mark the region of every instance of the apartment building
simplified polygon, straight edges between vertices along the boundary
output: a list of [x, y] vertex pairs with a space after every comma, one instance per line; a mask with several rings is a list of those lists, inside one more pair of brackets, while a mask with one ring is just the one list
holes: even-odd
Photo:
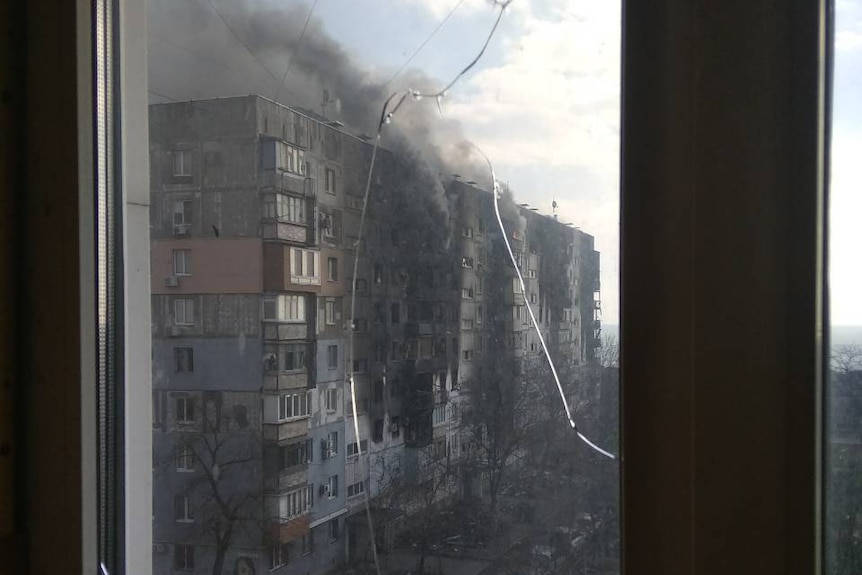
[[[541, 347], [525, 306], [529, 302], [563, 379], [576, 383], [580, 367], [592, 361], [598, 345], [598, 256], [591, 236], [520, 206], [505, 204], [504, 224], [525, 283], [518, 280], [498, 228], [491, 193], [453, 177], [432, 176], [416, 157], [392, 149], [379, 152], [360, 246], [358, 241], [371, 147], [366, 138], [310, 111], [290, 108], [256, 96], [152, 105], [150, 109], [152, 305], [153, 311], [154, 573], [211, 572], [213, 563], [279, 573], [321, 573], [368, 553], [367, 497], [379, 522], [378, 542], [386, 546], [422, 507], [462, 497], [481, 497], [487, 474], [477, 444], [489, 432], [488, 401], [524, 394], [506, 425], [543, 415], [535, 395], [549, 386]], [[521, 448], [511, 465], [527, 456]]]

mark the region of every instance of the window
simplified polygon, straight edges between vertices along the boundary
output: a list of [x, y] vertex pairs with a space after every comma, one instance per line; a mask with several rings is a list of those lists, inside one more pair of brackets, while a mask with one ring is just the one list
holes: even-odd
[[330, 543], [338, 540], [340, 533], [339, 522], [339, 518], [336, 518], [328, 522], [328, 531]]
[[300, 225], [307, 225], [306, 212], [306, 201], [304, 198], [283, 194], [271, 194], [264, 197], [262, 203], [263, 217], [269, 219], [275, 219], [281, 222], [290, 223]]
[[173, 175], [176, 177], [188, 177], [192, 175], [191, 168], [192, 170], [192, 155], [190, 150], [177, 150], [173, 152]]
[[173, 202], [173, 224], [175, 227], [188, 225], [193, 223], [193, 214], [192, 210], [193, 202], [189, 200], [178, 200]]
[[175, 395], [174, 401], [175, 409], [175, 418], [177, 423], [184, 424], [193, 423], [195, 419], [195, 405], [194, 398], [183, 394]]
[[194, 546], [187, 544], [174, 544], [174, 568], [178, 570], [191, 571], [195, 569], [194, 552]]
[[477, 279], [476, 287], [476, 291], [478, 294], [482, 294], [484, 289], [484, 277], [479, 276]]
[[433, 412], [433, 425], [440, 425], [446, 422], [447, 408], [446, 404], [442, 404], [434, 407]]
[[473, 269], [474, 267], [474, 259], [471, 257], [463, 257], [462, 260], [462, 268], [469, 269]]
[[[397, 438], [400, 433], [400, 420], [399, 416], [393, 416], [390, 421], [389, 429], [390, 433], [393, 438]], [[382, 435], [382, 428], [381, 430], [381, 437]]]
[[347, 445], [346, 452], [347, 457], [357, 456], [361, 453], [367, 453], [367, 440], [361, 440], [358, 445], [356, 442], [352, 442]]
[[284, 142], [277, 142], [277, 169], [298, 175], [302, 175], [304, 166], [302, 160], [303, 155], [300, 150]]
[[324, 494], [330, 499], [334, 499], [338, 497], [338, 475], [333, 475], [328, 478], [327, 482], [323, 486], [324, 490]]
[[190, 299], [178, 299], [174, 301], [174, 324], [178, 326], [183, 326], [194, 325], [194, 300]]
[[306, 440], [279, 447], [279, 470], [282, 472], [291, 468], [311, 462], [313, 458], [312, 442], [311, 438]]
[[297, 284], [318, 284], [320, 279], [319, 276], [319, 252], [311, 251], [298, 248], [290, 248], [291, 256], [291, 282]]
[[521, 294], [522, 292], [522, 287], [520, 281], [518, 277], [513, 277], [512, 279], [513, 293], [516, 294]]
[[462, 359], [465, 361], [471, 361], [473, 358], [473, 351], [471, 350], [464, 350], [462, 353]]
[[289, 563], [289, 543], [278, 543], [270, 547], [270, 571]]
[[383, 284], [384, 274], [384, 269], [382, 264], [376, 263], [374, 266], [374, 283], [378, 285]]
[[335, 229], [334, 216], [331, 214], [321, 214], [321, 228], [324, 238], [331, 240], [336, 239], [336, 233]]
[[347, 487], [347, 498], [357, 497], [365, 492], [365, 481], [359, 481], [359, 482], [352, 484]]
[[300, 393], [285, 394], [279, 397], [279, 414], [278, 416], [281, 421], [309, 416], [311, 411], [311, 392], [298, 392]]
[[537, 271], [534, 269], [530, 269], [528, 273], [528, 277], [531, 278], [537, 278]]
[[[155, 89], [159, 89], [157, 88], [159, 87], [154, 85], [153, 88]], [[804, 51], [804, 49], [800, 48], [800, 51]], [[635, 100], [637, 98], [631, 98], [631, 100]], [[631, 253], [631, 251], [628, 252]], [[670, 164], [670, 161], [669, 162]]]
[[327, 260], [327, 281], [333, 281], [333, 282], [338, 280], [338, 259], [330, 256]]
[[336, 325], [341, 316], [341, 306], [342, 302], [341, 298], [326, 298], [324, 305], [324, 312], [325, 324], [328, 326]]
[[476, 323], [478, 324], [482, 324], [484, 315], [483, 312], [483, 307], [480, 305], [476, 307]]
[[361, 278], [357, 278], [354, 282], [350, 282], [353, 287], [352, 289], [357, 292], [362, 292], [367, 291], [367, 281]]
[[182, 445], [178, 447], [176, 457], [176, 471], [181, 472], [194, 472], [195, 460], [194, 452], [191, 446], [187, 445]]
[[192, 274], [191, 259], [191, 249], [173, 249], [172, 253], [173, 269], [174, 275], [181, 276], [187, 276]]
[[307, 343], [292, 343], [294, 344], [270, 345], [265, 346], [264, 359], [264, 370], [268, 372], [283, 371], [300, 371], [306, 369], [307, 365]]
[[176, 495], [174, 502], [174, 518], [176, 522], [180, 522], [189, 523], [194, 521], [191, 508], [190, 501], [187, 495]]
[[264, 296], [263, 301], [263, 320], [268, 321], [297, 322], [306, 322], [306, 296], [297, 294], [283, 294], [275, 296]]
[[472, 330], [474, 327], [474, 319], [465, 318], [461, 320], [461, 329], [464, 330]]
[[328, 432], [326, 438], [322, 442], [322, 459], [324, 460], [332, 458], [338, 454], [338, 431]]
[[465, 238], [473, 238], [474, 232], [473, 234], [473, 229], [474, 228], [465, 226], [462, 233]]
[[473, 299], [474, 295], [473, 288], [462, 288], [462, 299]]
[[336, 194], [336, 175], [335, 171], [329, 168], [326, 168], [324, 174], [324, 188], [325, 192], [332, 194]]
[[339, 394], [337, 388], [329, 388], [325, 390], [325, 408], [327, 412], [332, 413], [336, 412], [338, 407], [338, 400]]
[[361, 358], [353, 360], [353, 373], [365, 373], [367, 370], [367, 358]]
[[390, 312], [391, 318], [391, 324], [400, 324], [400, 318], [401, 304], [398, 302], [391, 304]]
[[308, 485], [279, 496], [275, 498], [277, 508], [275, 511], [276, 518], [283, 522], [287, 521], [299, 516], [306, 514], [313, 506], [313, 485]]
[[329, 345], [327, 348], [327, 361], [328, 369], [333, 370], [338, 368], [338, 345]]
[[382, 419], [375, 419], [373, 423], [372, 436], [372, 440], [376, 443], [383, 441], [384, 420]]
[[183, 347], [181, 348], [174, 348], [174, 365], [176, 373], [190, 373], [194, 371], [194, 352], [193, 348], [187, 347]]
[[302, 555], [308, 555], [313, 553], [314, 545], [313, 538], [314, 530], [312, 529], [306, 534], [302, 535], [301, 540]]

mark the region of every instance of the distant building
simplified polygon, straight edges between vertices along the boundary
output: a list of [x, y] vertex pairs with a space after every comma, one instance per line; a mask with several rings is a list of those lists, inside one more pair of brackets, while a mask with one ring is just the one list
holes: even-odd
[[[356, 274], [353, 269], [371, 145], [339, 123], [254, 96], [153, 105], [150, 109], [151, 210], [154, 388], [154, 573], [209, 572], [214, 561], [281, 573], [321, 573], [367, 552], [366, 495], [381, 521], [377, 541], [385, 546], [409, 518], [430, 466], [445, 459], [449, 475], [439, 498], [477, 497], [481, 479], [460, 468], [471, 446], [463, 431], [496, 369], [505, 365], [515, 379], [546, 361], [525, 305], [529, 302], [562, 376], [574, 382], [581, 367], [591, 363], [600, 344], [599, 259], [591, 236], [522, 207], [506, 206], [505, 226], [527, 289], [517, 279], [496, 220], [492, 194], [452, 178], [436, 193], [410, 160], [384, 150], [378, 155]], [[550, 380], [531, 378], [531, 385], [554, 385]], [[352, 377], [356, 398], [355, 415], [350, 386]]]

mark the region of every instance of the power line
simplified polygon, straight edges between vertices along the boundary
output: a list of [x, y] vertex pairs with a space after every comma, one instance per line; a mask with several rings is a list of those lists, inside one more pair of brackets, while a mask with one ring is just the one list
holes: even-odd
[[207, 0], [207, 2], [212, 9], [237, 41], [244, 47], [247, 52], [261, 67], [264, 70], [272, 77], [274, 81], [278, 82], [279, 80], [277, 76], [257, 57], [251, 49], [242, 39], [235, 29], [231, 26], [212, 1], [213, 0]]
[[289, 64], [284, 74], [273, 99], [276, 103], [281, 90], [285, 82], [302, 47], [302, 43], [304, 39], [310, 20], [319, 0], [315, 0], [309, 11], [300, 35], [297, 41], [293, 54], [290, 59]]
[[460, 0], [439, 23], [426, 39], [418, 46], [410, 56], [394, 74], [389, 78], [384, 87], [389, 85], [410, 63], [437, 33], [459, 7], [463, 4], [464, 0]]
[[154, 34], [150, 34], [150, 39], [177, 48], [202, 61], [206, 61], [237, 73], [248, 74], [248, 70], [241, 70], [229, 65], [223, 61], [218, 59], [201, 53], [186, 46]]

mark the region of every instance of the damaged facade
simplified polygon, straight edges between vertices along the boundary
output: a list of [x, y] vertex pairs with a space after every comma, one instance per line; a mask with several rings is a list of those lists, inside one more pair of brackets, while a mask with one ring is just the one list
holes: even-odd
[[[381, 149], [375, 169], [356, 278], [352, 271], [372, 144], [339, 123], [254, 96], [155, 105], [150, 107], [151, 216], [154, 424], [154, 573], [211, 572], [214, 561], [229, 570], [246, 563], [256, 572], [321, 573], [367, 553], [366, 493], [372, 500], [381, 545], [387, 546], [434, 484], [433, 502], [493, 495], [494, 464], [479, 447], [489, 436], [510, 434], [525, 420], [547, 417], [540, 395], [556, 391], [525, 305], [531, 304], [568, 395], [589, 392], [579, 386], [579, 370], [592, 364], [600, 341], [599, 256], [589, 235], [509, 202], [502, 217], [527, 287], [522, 289], [501, 238], [490, 193], [451, 176], [444, 179], [442, 194], [426, 194], [431, 177], [407, 155]], [[501, 464], [515, 466], [529, 460], [528, 450], [518, 445]], [[355, 414], [347, 378], [352, 373], [356, 390]], [[356, 313], [351, 317], [352, 288], [356, 291]]]

